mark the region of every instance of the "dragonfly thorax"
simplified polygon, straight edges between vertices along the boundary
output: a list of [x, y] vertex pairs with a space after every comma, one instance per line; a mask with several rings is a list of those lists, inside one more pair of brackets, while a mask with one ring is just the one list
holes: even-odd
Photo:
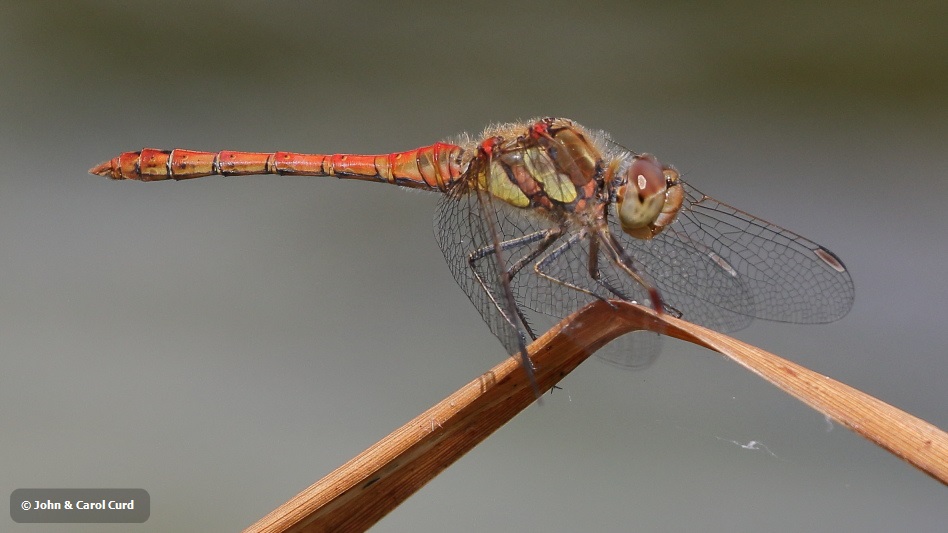
[[673, 167], [661, 164], [656, 157], [650, 154], [635, 154], [630, 158], [618, 159], [610, 165], [607, 183], [611, 182], [615, 196], [617, 216], [624, 232], [638, 239], [650, 239], [659, 233], [667, 226], [672, 223], [681, 207], [684, 195], [679, 179], [678, 173]]

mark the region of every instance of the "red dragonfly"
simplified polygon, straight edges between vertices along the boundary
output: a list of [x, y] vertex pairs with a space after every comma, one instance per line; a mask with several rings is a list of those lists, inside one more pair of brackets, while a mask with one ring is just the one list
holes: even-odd
[[[562, 318], [595, 299], [619, 299], [643, 304], [720, 331], [733, 331], [747, 326], [753, 318], [798, 323], [826, 323], [843, 317], [852, 306], [855, 285], [839, 257], [812, 241], [710, 197], [683, 181], [676, 170], [650, 154], [633, 152], [612, 141], [606, 133], [591, 131], [568, 119], [546, 118], [488, 128], [479, 142], [439, 143], [404, 152], [377, 155], [269, 153], [145, 149], [122, 154], [89, 170], [94, 174], [135, 181], [182, 180], [214, 175], [231, 176], [265, 174], [324, 176], [380, 182], [443, 193], [435, 218], [438, 241], [452, 274], [509, 353], [520, 354], [525, 369], [533, 375], [525, 345], [537, 337], [537, 317]], [[658, 349], [645, 348], [634, 360], [616, 359], [621, 365], [650, 360]]]

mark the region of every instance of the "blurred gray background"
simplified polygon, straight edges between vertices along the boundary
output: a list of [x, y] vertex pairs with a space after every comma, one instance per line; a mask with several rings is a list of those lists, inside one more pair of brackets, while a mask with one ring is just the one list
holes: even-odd
[[[246, 526], [504, 357], [502, 349], [453, 280], [432, 235], [431, 220], [438, 197], [375, 184], [313, 178], [210, 178], [180, 183], [118, 183], [85, 174], [94, 163], [143, 147], [378, 153], [410, 149], [495, 122], [558, 114], [610, 132], [621, 143], [672, 162], [700, 189], [819, 241], [837, 253], [851, 269], [856, 283], [856, 305], [845, 319], [823, 327], [757, 323], [736, 336], [854, 386], [943, 427], [948, 427], [948, 330], [945, 326], [948, 202], [948, 9], [944, 2], [657, 3], [516, 3], [140, 2], [0, 3], [0, 493], [24, 487], [139, 487], [151, 493], [151, 518], [125, 531], [233, 531]], [[670, 340], [655, 366], [630, 374], [590, 359], [539, 407], [531, 407], [380, 522], [376, 531], [894, 531], [934, 531], [948, 520], [944, 487], [728, 361], [690, 345]], [[101, 525], [15, 525], [4, 511], [2, 531], [100, 531]], [[767, 449], [744, 449], [753, 440]]]

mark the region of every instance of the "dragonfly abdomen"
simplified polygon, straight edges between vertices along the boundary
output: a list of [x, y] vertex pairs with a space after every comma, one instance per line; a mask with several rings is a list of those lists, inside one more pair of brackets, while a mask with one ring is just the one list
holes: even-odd
[[460, 146], [446, 143], [436, 144], [404, 152], [374, 155], [336, 154], [304, 154], [288, 152], [275, 152], [271, 153], [230, 151], [206, 152], [180, 149], [164, 150], [146, 148], [136, 152], [126, 152], [91, 169], [91, 173], [121, 180], [156, 181], [171, 179], [182, 180], [215, 175], [230, 176], [272, 174], [310, 176], [326, 176], [384, 182], [406, 187], [443, 191], [464, 172], [463, 150]]

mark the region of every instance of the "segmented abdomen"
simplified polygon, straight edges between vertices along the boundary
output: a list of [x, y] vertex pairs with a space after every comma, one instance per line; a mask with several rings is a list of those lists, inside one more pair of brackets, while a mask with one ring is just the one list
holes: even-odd
[[449, 143], [437, 143], [410, 151], [378, 155], [324, 154], [304, 154], [288, 152], [265, 153], [228, 151], [206, 152], [178, 149], [170, 150], [146, 149], [136, 152], [126, 152], [91, 169], [91, 173], [118, 179], [153, 181], [172, 179], [181, 180], [216, 175], [224, 176], [270, 174], [314, 176], [332, 176], [340, 178], [386, 182], [406, 187], [443, 191], [463, 174], [463, 148]]

